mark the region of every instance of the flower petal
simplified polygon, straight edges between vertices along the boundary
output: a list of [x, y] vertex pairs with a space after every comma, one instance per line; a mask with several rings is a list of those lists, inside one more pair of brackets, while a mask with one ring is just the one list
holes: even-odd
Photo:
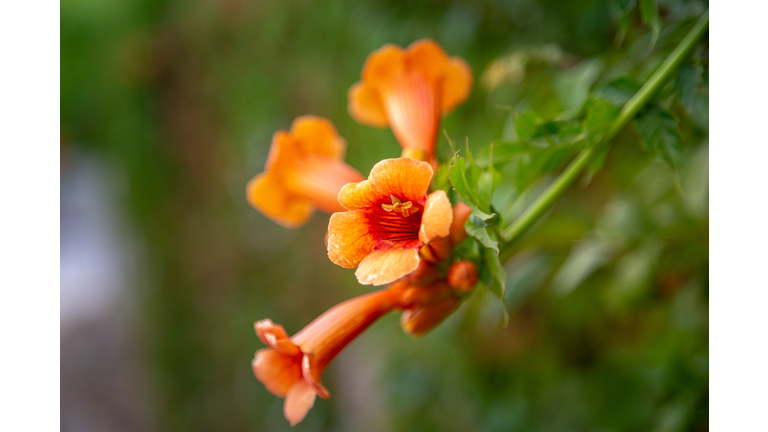
[[387, 159], [379, 162], [373, 167], [369, 176], [371, 191], [389, 203], [389, 197], [393, 195], [397, 197], [403, 202], [410, 201], [415, 204], [424, 205], [426, 194], [433, 175], [433, 170], [429, 163], [409, 158], [399, 158], [397, 159]]
[[[326, 357], [326, 363], [321, 365], [315, 364], [313, 366], [313, 361], [316, 357], [315, 355], [305, 354], [302, 360], [302, 373], [304, 380], [311, 384], [316, 394], [322, 398], [326, 399], [330, 399], [330, 393], [325, 386], [321, 383], [320, 378], [325, 368], [335, 356], [335, 354]], [[355, 335], [349, 339], [353, 339]]]
[[262, 342], [271, 348], [287, 356], [294, 356], [300, 353], [299, 347], [292, 343], [282, 325], [275, 324], [269, 319], [264, 319], [255, 323], [254, 327], [257, 335]]
[[341, 137], [332, 123], [328, 120], [324, 118], [310, 115], [304, 115], [296, 118], [293, 122], [291, 128], [291, 133], [298, 144], [296, 150], [302, 155], [320, 155], [329, 157], [333, 159], [343, 159], [346, 148], [346, 141]]
[[266, 388], [271, 393], [279, 397], [284, 397], [295, 384], [302, 380], [301, 357], [293, 357], [284, 355], [270, 348], [265, 348], [257, 351], [254, 359], [252, 362], [252, 367], [256, 377]]
[[348, 91], [348, 110], [351, 117], [359, 123], [380, 128], [386, 127], [388, 123], [385, 111], [378, 90], [367, 82], [361, 81], [354, 84]]
[[431, 39], [423, 39], [411, 43], [406, 49], [404, 53], [404, 60], [406, 65], [406, 69], [410, 72], [418, 72], [423, 76], [431, 83], [435, 83], [443, 74], [448, 65], [448, 56], [439, 44]]
[[374, 251], [369, 254], [360, 262], [355, 274], [362, 285], [381, 285], [390, 283], [416, 270], [419, 265], [420, 260], [417, 249], [407, 249], [393, 248], [388, 250]]
[[419, 233], [419, 238], [423, 243], [427, 243], [439, 237], [444, 237], [450, 235], [450, 229], [453, 218], [453, 213], [450, 202], [444, 190], [438, 190], [429, 195], [425, 206]]
[[287, 393], [284, 404], [284, 415], [292, 427], [303, 420], [308, 412], [314, 405], [316, 394], [312, 386], [302, 379], [293, 386]]
[[452, 57], [444, 71], [443, 79], [441, 85], [440, 103], [441, 103], [440, 109], [442, 113], [447, 113], [453, 110], [457, 106], [462, 103], [469, 97], [473, 84], [473, 75], [470, 66], [462, 59], [458, 57]]
[[376, 164], [372, 169], [368, 179], [362, 182], [345, 185], [339, 193], [338, 198], [339, 203], [349, 210], [364, 210], [373, 207], [378, 208], [382, 203], [391, 204], [391, 195], [395, 196], [402, 202], [410, 201], [416, 204], [423, 205], [425, 198], [433, 173], [431, 165], [428, 163], [409, 158], [400, 158], [398, 159], [386, 159]]
[[393, 44], [386, 44], [381, 48], [372, 52], [367, 58], [362, 69], [361, 78], [374, 86], [385, 83], [391, 78], [400, 74], [404, 70], [403, 53], [402, 48]]
[[333, 214], [330, 219], [328, 229], [328, 243], [327, 245], [328, 255], [332, 262], [345, 268], [355, 268], [373, 249], [374, 245], [374, 241], [369, 233], [369, 225], [367, 215], [362, 211], [347, 211]]
[[265, 172], [273, 172], [280, 176], [284, 173], [290, 171], [300, 153], [300, 145], [294, 136], [284, 130], [278, 130], [273, 135], [267, 160], [265, 168]]
[[314, 209], [309, 201], [289, 192], [272, 174], [262, 173], [255, 177], [247, 184], [246, 191], [247, 200], [251, 205], [273, 221], [287, 228], [294, 228], [304, 224], [312, 216]]

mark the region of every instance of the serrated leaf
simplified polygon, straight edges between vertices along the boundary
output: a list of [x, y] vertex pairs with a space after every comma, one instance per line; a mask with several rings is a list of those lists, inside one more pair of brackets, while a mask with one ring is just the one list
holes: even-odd
[[440, 164], [435, 171], [432, 182], [432, 188], [435, 190], [442, 190], [447, 191], [450, 187], [448, 176], [448, 172], [449, 164]]
[[515, 130], [519, 138], [524, 140], [533, 136], [537, 133], [538, 126], [541, 122], [541, 118], [536, 113], [528, 111], [530, 112], [516, 113], [515, 116]]
[[661, 23], [659, 15], [657, 1], [655, 0], [640, 0], [640, 10], [643, 23], [650, 25], [652, 33], [651, 37], [650, 48], [654, 47], [659, 35], [661, 27]]
[[508, 114], [503, 126], [502, 130], [501, 139], [508, 141], [515, 141], [520, 140], [515, 130], [515, 112], [513, 111]]
[[492, 235], [488, 228], [480, 227], [474, 224], [470, 221], [465, 222], [465, 229], [469, 235], [476, 239], [486, 248], [494, 251], [495, 255], [499, 253], [498, 241], [495, 240]]
[[683, 107], [690, 118], [700, 127], [707, 130], [709, 126], [709, 96], [708, 87], [704, 77], [704, 69], [699, 65], [688, 63], [681, 66], [678, 70], [675, 85], [679, 90], [677, 94], [680, 103]]
[[503, 300], [506, 280], [507, 278], [506, 272], [497, 254], [496, 254], [490, 249], [485, 249], [483, 256], [483, 264], [480, 270], [480, 279], [499, 299]]
[[479, 204], [483, 209], [487, 208], [490, 213], [490, 205], [494, 189], [494, 177], [492, 172], [488, 171], [480, 172], [479, 178], [477, 184], [477, 192]]
[[449, 170], [448, 178], [456, 191], [467, 204], [475, 203], [477, 199], [475, 195], [474, 186], [469, 184], [466, 173], [465, 158], [458, 156], [458, 151], [453, 158]]
[[470, 215], [469, 219], [471, 223], [479, 227], [483, 228], [487, 227], [492, 226], [495, 224], [495, 218], [493, 218], [488, 221], [483, 220], [479, 218], [474, 215]]
[[628, 77], [620, 77], [620, 78], [613, 80], [598, 90], [597, 93], [600, 97], [602, 99], [618, 107], [622, 106], [632, 98], [641, 88], [641, 84], [634, 80]]
[[618, 114], [619, 108], [612, 104], [604, 100], [595, 98], [591, 98], [588, 103], [587, 113], [583, 125], [583, 129], [591, 143], [595, 143], [602, 132], [606, 130], [611, 124]]
[[583, 177], [583, 184], [589, 184], [596, 174], [601, 170], [606, 158], [610, 148], [611, 147], [606, 145], [601, 148], [597, 150], [597, 152], [586, 168]]
[[679, 167], [683, 158], [683, 143], [676, 120], [670, 113], [662, 110], [657, 106], [653, 106], [643, 114], [637, 117], [637, 129], [645, 146], [652, 156], [659, 158], [665, 161], [676, 171]]
[[530, 145], [529, 143], [514, 141], [494, 141], [492, 144], [494, 149], [493, 152], [493, 161], [496, 163], [502, 163], [521, 156], [528, 154], [533, 151], [538, 151], [539, 149]]
[[602, 71], [603, 67], [603, 63], [598, 59], [584, 61], [561, 73], [555, 77], [553, 84], [553, 89], [564, 110], [575, 115], [580, 111], [587, 99], [592, 86]]
[[474, 215], [484, 220], [492, 218], [494, 214], [489, 214], [490, 210], [490, 203], [488, 202], [486, 206], [482, 206], [477, 193], [477, 185], [478, 179], [483, 170], [476, 165], [470, 165], [470, 169], [467, 169], [465, 158], [458, 156], [458, 151], [454, 156], [451, 165], [448, 170], [448, 177], [455, 190], [463, 201], [470, 207]]

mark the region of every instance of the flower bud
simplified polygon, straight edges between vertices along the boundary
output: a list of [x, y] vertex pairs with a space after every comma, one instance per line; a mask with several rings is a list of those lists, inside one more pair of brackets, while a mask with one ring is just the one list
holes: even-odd
[[468, 260], [464, 260], [454, 263], [449, 269], [447, 275], [447, 280], [449, 284], [454, 290], [463, 292], [470, 291], [476, 284], [478, 280], [478, 275], [477, 268], [474, 263]]
[[443, 261], [449, 257], [452, 249], [450, 239], [447, 237], [425, 245], [420, 249], [420, 253], [423, 259], [436, 264]]
[[465, 204], [459, 201], [453, 208], [453, 220], [450, 229], [451, 244], [456, 245], [462, 242], [467, 236], [466, 231], [464, 227], [471, 214], [471, 209]]
[[404, 332], [414, 337], [418, 337], [422, 336], [433, 329], [455, 311], [461, 303], [461, 299], [454, 297], [449, 297], [447, 299], [425, 306], [404, 311], [401, 317], [401, 326]]

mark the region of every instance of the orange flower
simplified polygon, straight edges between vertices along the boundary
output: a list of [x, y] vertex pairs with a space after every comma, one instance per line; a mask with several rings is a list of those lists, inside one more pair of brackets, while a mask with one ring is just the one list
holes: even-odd
[[313, 405], [316, 397], [329, 398], [330, 394], [320, 381], [323, 371], [334, 358], [353, 340], [380, 317], [396, 308], [402, 307], [403, 295], [405, 291], [397, 289], [384, 289], [346, 301], [330, 309], [292, 337], [288, 337], [283, 327], [267, 319], [256, 322], [255, 329], [259, 339], [269, 347], [257, 351], [252, 365], [255, 376], [264, 384], [268, 391], [279, 397], [284, 397], [284, 415], [292, 426], [301, 421]]
[[289, 132], [282, 130], [274, 133], [269, 155], [264, 172], [254, 177], [247, 185], [246, 192], [249, 203], [266, 216], [279, 224], [290, 228], [302, 225], [310, 218], [316, 208], [328, 213], [344, 211], [336, 199], [339, 191], [345, 184], [363, 181], [362, 175], [343, 161], [346, 143], [329, 120], [313, 116], [302, 116], [295, 119]]
[[393, 44], [388, 44], [370, 54], [363, 67], [360, 80], [348, 90], [348, 111], [357, 122], [376, 127], [390, 126], [404, 150], [403, 155], [423, 160], [430, 160], [434, 152], [435, 141], [441, 114], [446, 114], [468, 98], [473, 82], [472, 71], [468, 64], [460, 57], [449, 57], [434, 40], [424, 39], [413, 43], [405, 49]]
[[329, 222], [327, 247], [329, 258], [335, 263], [346, 268], [358, 267], [356, 275], [361, 284], [383, 285], [392, 282], [416, 270], [420, 262], [419, 250], [423, 245], [448, 235], [453, 216], [450, 202], [442, 189], [427, 196], [427, 190], [433, 174], [431, 164], [408, 158], [382, 160], [373, 167], [368, 180], [344, 186], [338, 196], [338, 200], [348, 211], [333, 214]]

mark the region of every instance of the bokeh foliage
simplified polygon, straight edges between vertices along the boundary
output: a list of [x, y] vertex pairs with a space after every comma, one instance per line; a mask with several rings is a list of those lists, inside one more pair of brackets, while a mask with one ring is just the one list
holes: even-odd
[[[124, 208], [141, 240], [146, 277], [136, 279], [139, 306], [137, 314], [160, 430], [288, 430], [279, 401], [253, 378], [249, 362], [259, 345], [252, 328], [253, 320], [269, 317], [293, 333], [335, 303], [368, 290], [326, 259], [323, 238], [328, 216], [317, 214], [308, 226], [291, 232], [275, 225], [245, 204], [244, 184], [263, 167], [271, 135], [302, 113], [329, 117], [348, 141], [348, 162], [365, 174], [379, 160], [400, 154], [391, 132], [357, 125], [346, 113], [346, 89], [357, 80], [366, 54], [388, 42], [405, 45], [421, 37], [433, 37], [451, 54], [467, 58], [477, 78], [471, 99], [444, 120], [443, 127], [463, 159], [471, 153], [485, 180], [495, 192], [476, 204], [482, 212], [497, 213], [500, 233], [581, 148], [595, 140], [615, 113], [673, 49], [708, 5], [697, 1], [537, 1], [375, 2], [331, 1], [249, 2], [236, 0], [101, 2], [90, 0], [65, 0], [61, 5], [61, 114], [63, 151], [98, 153], [127, 185]], [[318, 403], [298, 430], [654, 430], [661, 431], [706, 430], [708, 411], [708, 50], [703, 41], [659, 94], [614, 141], [612, 147], [518, 244], [505, 268], [503, 303], [509, 311], [509, 324], [502, 328], [502, 305], [482, 289], [441, 327], [418, 341], [401, 334], [396, 317], [385, 317], [340, 357], [324, 378], [335, 397]], [[455, 156], [446, 138], [440, 137], [440, 158], [447, 163]]]

